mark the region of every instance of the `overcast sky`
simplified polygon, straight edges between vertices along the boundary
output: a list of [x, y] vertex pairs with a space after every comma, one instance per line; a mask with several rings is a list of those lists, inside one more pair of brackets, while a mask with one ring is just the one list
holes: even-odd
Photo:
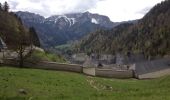
[[141, 18], [156, 4], [164, 0], [0, 0], [1, 3], [5, 1], [7, 1], [10, 5], [11, 10], [14, 11], [27, 11], [37, 13], [46, 17], [53, 15], [63, 14], [70, 13], [82, 12], [89, 11], [93, 13], [97, 13], [108, 16], [111, 20], [115, 22], [122, 21], [132, 20]]

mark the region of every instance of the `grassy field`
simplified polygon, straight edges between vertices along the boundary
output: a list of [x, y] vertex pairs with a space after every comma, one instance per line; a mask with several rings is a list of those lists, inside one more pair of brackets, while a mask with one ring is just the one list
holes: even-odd
[[[111, 79], [92, 77], [83, 75], [76, 73], [65, 72], [59, 71], [51, 71], [35, 69], [22, 69], [7, 67], [0, 67], [0, 100], [170, 100], [170, 76], [163, 77], [158, 79], [146, 80], [124, 79], [126, 80], [118, 79]], [[25, 93], [22, 93], [18, 91], [22, 89], [23, 89]]]

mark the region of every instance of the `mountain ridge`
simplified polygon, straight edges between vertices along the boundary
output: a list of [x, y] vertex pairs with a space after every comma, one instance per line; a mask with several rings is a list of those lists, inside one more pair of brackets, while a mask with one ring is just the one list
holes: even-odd
[[57, 45], [64, 44], [70, 41], [78, 40], [87, 34], [95, 31], [99, 29], [109, 29], [114, 27], [118, 25], [120, 23], [115, 23], [110, 21], [110, 20], [107, 16], [96, 14], [92, 14], [88, 12], [82, 13], [67, 14], [61, 15], [54, 15], [47, 18], [44, 17], [38, 14], [31, 13], [29, 12], [24, 12], [20, 11], [15, 13], [21, 18], [23, 22], [27, 27], [32, 27], [33, 25], [37, 31], [40, 38], [41, 42], [44, 46], [45, 47], [55, 46]]

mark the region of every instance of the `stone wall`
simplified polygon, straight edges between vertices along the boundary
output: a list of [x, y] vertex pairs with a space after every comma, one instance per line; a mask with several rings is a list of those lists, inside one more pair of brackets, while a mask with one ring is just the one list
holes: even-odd
[[[26, 62], [24, 63], [24, 67], [31, 68], [45, 69], [50, 70], [55, 70], [68, 71], [82, 73], [93, 76], [105, 77], [114, 78], [130, 78], [135, 77], [140, 79], [149, 78], [156, 78], [165, 75], [170, 75], [170, 58], [163, 58], [165, 59], [161, 59], [150, 61], [128, 65], [130, 66], [129, 69], [123, 69], [120, 67], [122, 69], [119, 69], [115, 67], [109, 68], [111, 67], [106, 68], [108, 67], [99, 68], [95, 67], [84, 67], [80, 65], [72, 64], [64, 64], [52, 62], [42, 62], [32, 63]], [[3, 63], [4, 65], [17, 66], [19, 65], [17, 60], [13, 59], [7, 59], [3, 61]]]
[[[82, 73], [93, 76], [105, 77], [112, 78], [132, 78], [133, 76], [133, 71], [131, 70], [126, 70], [120, 71], [112, 69], [103, 69], [91, 67], [82, 67], [81, 65], [71, 64], [63, 64], [52, 62], [47, 62], [43, 61], [45, 62], [37, 62], [36, 64], [34, 63], [25, 62], [24, 65], [24, 67], [31, 68], [44, 69], [51, 70], [55, 70], [68, 71]], [[12, 59], [6, 59], [4, 62], [4, 64], [13, 66], [17, 66], [19, 65], [16, 60]]]
[[[24, 62], [24, 67], [31, 68], [44, 69], [51, 70], [55, 70], [68, 71], [82, 73], [83, 70], [81, 65], [71, 64], [64, 64], [53, 62], [44, 62], [46, 61], [42, 62], [32, 63], [28, 62]], [[5, 65], [18, 66], [19, 65], [17, 61], [13, 59], [8, 59], [4, 60], [4, 62]]]
[[87, 75], [95, 76], [96, 75], [95, 70], [97, 68], [91, 67], [83, 67], [83, 73]]
[[8, 58], [9, 59], [3, 59], [3, 63], [4, 65], [13, 66], [18, 66], [19, 64], [17, 60]]
[[106, 78], [133, 78], [134, 74], [133, 76], [133, 70], [120, 70], [110, 69], [106, 69], [102, 68], [101, 70], [101, 68], [87, 67], [83, 67], [83, 73], [91, 76], [108, 77]]
[[36, 64], [33, 64], [29, 63], [25, 64], [26, 67], [35, 68], [44, 69], [51, 70], [55, 70], [68, 71], [82, 73], [82, 69], [83, 70], [81, 65], [71, 64], [64, 64], [52, 62], [40, 62]]
[[100, 69], [96, 68], [95, 72], [96, 71], [95, 75], [96, 73], [96, 76], [104, 77], [117, 78], [133, 78], [133, 71], [131, 70], [119, 70], [105, 69]]

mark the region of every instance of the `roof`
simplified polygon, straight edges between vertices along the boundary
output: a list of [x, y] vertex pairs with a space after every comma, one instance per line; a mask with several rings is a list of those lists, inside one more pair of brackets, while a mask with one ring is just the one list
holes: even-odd
[[154, 60], [152, 61], [148, 61], [140, 63], [136, 63], [136, 69], [135, 70], [138, 75], [140, 75], [148, 73], [155, 72], [166, 69], [170, 69], [170, 58], [163, 58], [161, 59]]
[[95, 63], [90, 59], [86, 59], [86, 60], [83, 65], [83, 67], [96, 67]]

